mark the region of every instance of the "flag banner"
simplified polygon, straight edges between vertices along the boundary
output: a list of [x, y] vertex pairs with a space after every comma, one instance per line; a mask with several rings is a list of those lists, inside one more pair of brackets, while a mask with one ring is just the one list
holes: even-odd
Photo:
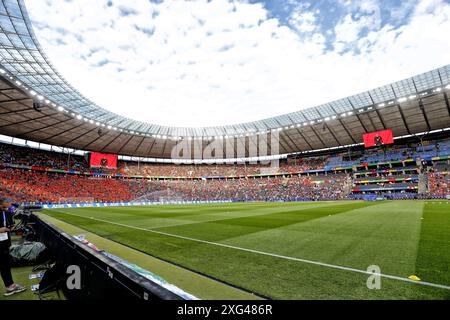
[[117, 165], [118, 157], [117, 155], [107, 154], [92, 152], [90, 155], [90, 166], [93, 167], [101, 167], [113, 169], [117, 169]]
[[389, 130], [378, 131], [370, 133], [364, 134], [363, 137], [364, 143], [366, 148], [385, 145], [392, 144], [394, 143], [392, 129], [387, 129]]

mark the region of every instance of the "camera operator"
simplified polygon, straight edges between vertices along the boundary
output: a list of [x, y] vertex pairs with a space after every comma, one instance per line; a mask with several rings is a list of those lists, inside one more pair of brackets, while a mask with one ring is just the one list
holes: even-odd
[[10, 207], [11, 201], [6, 198], [0, 198], [0, 273], [6, 288], [5, 296], [8, 296], [25, 291], [27, 289], [19, 284], [15, 284], [12, 278], [10, 262], [9, 251], [10, 245], [11, 247], [10, 231], [14, 224], [13, 217], [12, 215], [13, 211]]

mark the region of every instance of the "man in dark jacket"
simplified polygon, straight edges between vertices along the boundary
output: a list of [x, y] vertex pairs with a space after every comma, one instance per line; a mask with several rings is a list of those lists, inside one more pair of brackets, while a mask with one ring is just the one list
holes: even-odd
[[9, 296], [26, 290], [26, 288], [20, 285], [14, 283], [11, 272], [9, 249], [11, 245], [10, 232], [14, 224], [12, 213], [9, 209], [11, 202], [8, 198], [0, 198], [0, 274], [3, 280], [4, 284], [6, 288], [5, 296]]

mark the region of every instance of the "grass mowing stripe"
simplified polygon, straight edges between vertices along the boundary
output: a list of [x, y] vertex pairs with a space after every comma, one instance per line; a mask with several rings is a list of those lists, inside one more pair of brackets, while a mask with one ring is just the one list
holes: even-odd
[[235, 246], [214, 242], [177, 235], [159, 231], [147, 229], [143, 228], [110, 221], [91, 217], [87, 217], [65, 212], [56, 211], [65, 214], [70, 215], [101, 222], [138, 230], [181, 239], [200, 243], [222, 247], [257, 254], [267, 256], [314, 265], [335, 269], [369, 275], [376, 275], [385, 278], [414, 284], [442, 289], [450, 290], [450, 286], [428, 282], [421, 281], [417, 281], [393, 275], [373, 273], [363, 270], [342, 266], [336, 265], [315, 261], [292, 257], [271, 253]]
[[[129, 207], [125, 210], [121, 207], [114, 207], [108, 208], [108, 212], [102, 212], [102, 215], [107, 218], [119, 219], [123, 221], [130, 219], [134, 221], [139, 221], [139, 225], [144, 225], [149, 228], [160, 228], [176, 226], [186, 224], [191, 224], [221, 220], [225, 215], [227, 219], [234, 219], [271, 214], [275, 211], [279, 211], [283, 212], [314, 209], [322, 207], [328, 207], [348, 205], [348, 201], [339, 203], [333, 202], [315, 202], [313, 203], [297, 203], [284, 206], [277, 205], [268, 207], [266, 202], [265, 204], [256, 203], [245, 204], [243, 208], [241, 203], [238, 208], [234, 203], [227, 206], [215, 206], [210, 210], [200, 204], [198, 208], [190, 206], [189, 213], [186, 213], [185, 207], [172, 205], [156, 207]], [[78, 208], [74, 209], [65, 209], [66, 212], [76, 211], [78, 214], [88, 216], [99, 212], [99, 208]], [[154, 225], [147, 225], [147, 223], [152, 223], [159, 220], [159, 224]], [[178, 209], [183, 212], [177, 213]]]
[[[166, 225], [161, 225], [154, 227], [146, 228], [149, 230], [159, 229], [166, 228], [182, 226], [190, 226], [198, 224], [206, 223], [210, 223], [237, 219], [258, 217], [260, 216], [273, 215], [273, 208], [268, 208], [266, 207], [262, 209], [258, 208], [249, 210], [238, 210], [245, 213], [245, 215], [237, 217], [235, 216], [224, 218], [210, 219], [194, 221], [195, 220], [190, 220], [190, 222], [181, 222], [176, 224]], [[294, 211], [296, 212], [304, 210], [311, 210], [312, 208], [311, 206], [303, 205], [294, 209], [286, 210], [281, 211], [283, 212], [290, 211]], [[323, 208], [331, 207], [337, 205], [334, 203], [322, 203], [320, 206], [321, 207], [315, 206], [315, 208]], [[218, 213], [208, 213], [206, 214], [201, 214], [201, 216], [208, 215], [214, 215]], [[252, 212], [254, 211], [260, 212], [255, 214], [248, 214], [248, 212]], [[263, 210], [272, 211], [269, 214]]]
[[[218, 242], [289, 256], [299, 257], [305, 259], [366, 270], [369, 265], [378, 265], [381, 269], [381, 273], [397, 275], [405, 278], [415, 274], [415, 268], [420, 232], [421, 220], [424, 202], [378, 202], [380, 205], [357, 208], [349, 208], [350, 211], [314, 219], [276, 229], [271, 229]], [[204, 232], [198, 231], [194, 234], [188, 234], [182, 233], [177, 230], [160, 230], [167, 232], [213, 241], [209, 235], [209, 227]], [[425, 279], [421, 280], [450, 285], [450, 281], [445, 281], [438, 279]], [[105, 219], [124, 223], [128, 222], [96, 216]]]
[[416, 261], [416, 273], [420, 278], [433, 280], [438, 279], [443, 279], [450, 284], [450, 204], [445, 201], [435, 201], [431, 202], [426, 202], [423, 217], [419, 244], [419, 248]]
[[[189, 237], [197, 237], [197, 234], [203, 234], [208, 241], [220, 241], [232, 238], [258, 233], [269, 230], [278, 229], [284, 227], [343, 213], [359, 208], [364, 208], [370, 206], [376, 206], [380, 203], [367, 203], [359, 202], [357, 203], [348, 203], [335, 206], [323, 206], [323, 204], [317, 207], [300, 207], [274, 208], [268, 214], [260, 215], [256, 218], [249, 216], [235, 217], [235, 218], [222, 221], [207, 223], [209, 222], [195, 224], [188, 226], [168, 227], [163, 229], [165, 232], [179, 234]], [[208, 231], [205, 235], [204, 230]]]
[[[202, 212], [195, 214], [189, 213], [190, 219], [183, 220], [188, 216], [183, 214], [183, 219], [172, 213], [174, 206], [166, 207], [143, 207], [139, 209], [143, 212], [148, 212], [145, 217], [141, 212], [135, 220], [128, 214], [123, 214], [119, 211], [114, 213], [110, 212], [102, 212], [102, 217], [108, 219], [124, 223], [130, 225], [135, 225], [149, 229], [176, 228], [175, 233], [185, 232], [188, 228], [192, 231], [208, 228], [215, 237], [212, 239], [206, 239], [216, 241], [224, 238], [262, 231], [268, 229], [277, 228], [284, 225], [301, 222], [347, 211], [356, 207], [366, 207], [367, 204], [360, 202], [344, 202], [337, 204], [334, 202], [317, 202], [312, 203], [302, 203], [295, 205], [282, 206], [278, 205], [274, 207], [265, 205], [264, 207], [258, 206], [251, 205], [249, 211], [246, 205], [238, 211], [230, 212], [227, 207], [222, 207], [220, 219], [217, 218], [218, 212], [212, 214], [207, 212]], [[98, 208], [84, 208], [80, 209], [65, 209], [64, 212], [75, 212], [81, 216], [94, 216], [100, 212]], [[165, 219], [161, 219], [164, 215], [168, 208], [171, 213], [170, 217]], [[258, 223], [259, 220], [264, 220], [264, 223]], [[214, 215], [214, 219], [209, 218]]]

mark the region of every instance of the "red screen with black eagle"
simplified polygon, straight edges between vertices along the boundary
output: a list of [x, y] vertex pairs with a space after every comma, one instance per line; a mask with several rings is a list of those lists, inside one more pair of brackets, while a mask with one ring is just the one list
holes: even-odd
[[394, 143], [392, 129], [387, 129], [389, 130], [378, 131], [370, 133], [364, 134], [363, 136], [365, 147], [367, 148], [386, 145]]
[[90, 166], [93, 167], [100, 167], [117, 169], [117, 165], [118, 157], [117, 155], [98, 153], [92, 152], [90, 155]]

